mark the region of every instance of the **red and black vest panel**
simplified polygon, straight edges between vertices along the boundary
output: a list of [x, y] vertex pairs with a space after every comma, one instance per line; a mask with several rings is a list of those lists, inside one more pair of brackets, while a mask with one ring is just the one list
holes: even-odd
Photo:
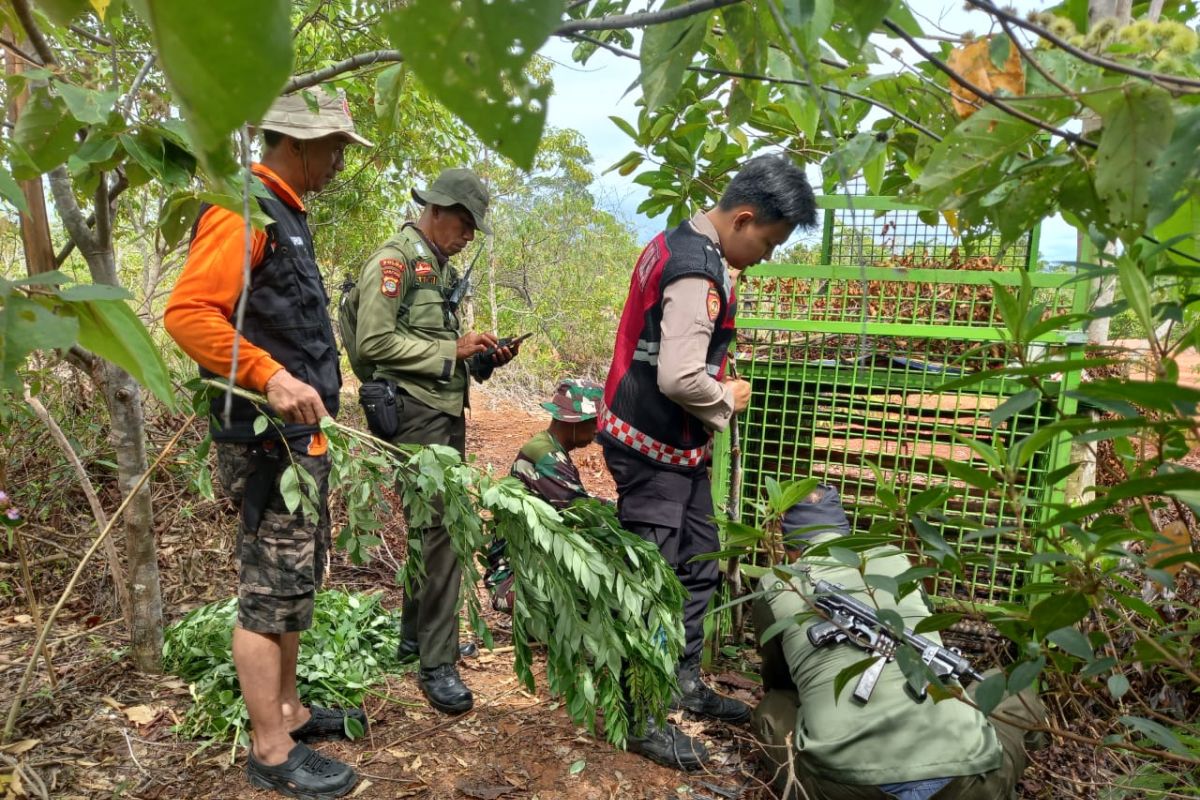
[[599, 434], [606, 442], [626, 448], [657, 465], [686, 472], [705, 466], [711, 454], [711, 435], [701, 420], [664, 395], [658, 387], [658, 362], [663, 311], [663, 290], [673, 281], [688, 276], [706, 277], [716, 288], [708, 294], [714, 329], [706, 354], [706, 371], [715, 382], [723, 380], [726, 357], [734, 335], [736, 300], [718, 246], [686, 222], [657, 236], [644, 248], [632, 275], [629, 292], [618, 330], [613, 360], [606, 381], [603, 407], [598, 422]]
[[[241, 332], [246, 339], [267, 352], [291, 374], [316, 389], [330, 414], [336, 418], [339, 408], [339, 391], [342, 384], [338, 354], [328, 309], [329, 299], [318, 267], [305, 213], [293, 208], [272, 194], [268, 197], [256, 197], [264, 213], [274, 221], [266, 227], [267, 241], [262, 262], [251, 271], [250, 291], [247, 297]], [[290, 439], [319, 431], [316, 425], [288, 424], [281, 428], [271, 425], [261, 434], [254, 434], [254, 421], [262, 412], [247, 400], [234, 396], [229, 419], [224, 419], [224, 397], [213, 399], [210, 429], [215, 441], [245, 442], [276, 438]], [[229, 379], [200, 368], [201, 376]], [[236, 311], [230, 322], [236, 325]]]

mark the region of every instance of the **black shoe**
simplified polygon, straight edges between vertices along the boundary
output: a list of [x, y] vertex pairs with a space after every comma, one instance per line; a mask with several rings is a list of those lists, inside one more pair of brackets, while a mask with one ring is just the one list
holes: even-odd
[[672, 703], [672, 708], [685, 710], [697, 715], [729, 723], [738, 724], [746, 722], [750, 717], [752, 712], [748, 705], [740, 701], [716, 693], [701, 679], [698, 655], [682, 663], [679, 668], [678, 679], [681, 694]]
[[431, 669], [421, 669], [419, 675], [420, 686], [433, 707], [446, 713], [457, 714], [469, 711], [473, 706], [473, 697], [471, 692], [462, 681], [455, 666], [451, 664], [443, 664]]
[[346, 730], [345, 722], [346, 718], [357, 720], [365, 734], [368, 724], [366, 714], [360, 709], [327, 709], [314, 704], [310, 708], [310, 718], [301, 726], [290, 732], [291, 738], [297, 742], [312, 742], [336, 739], [351, 739]]
[[[397, 652], [397, 658], [402, 663], [409, 663], [419, 660], [419, 645], [418, 640], [402, 639]], [[478, 655], [478, 646], [474, 641], [459, 644], [459, 659], [470, 658]]]
[[286, 761], [279, 765], [269, 766], [256, 761], [251, 748], [246, 769], [249, 782], [256, 787], [275, 790], [287, 796], [304, 800], [332, 800], [349, 792], [357, 783], [357, 775], [349, 765], [325, 756], [302, 743], [298, 743], [291, 750]]
[[688, 736], [671, 723], [659, 724], [652, 720], [647, 723], [645, 734], [639, 737], [629, 736], [627, 740], [627, 750], [641, 755], [659, 764], [670, 768], [691, 771], [699, 769], [708, 758], [707, 749], [700, 740]]

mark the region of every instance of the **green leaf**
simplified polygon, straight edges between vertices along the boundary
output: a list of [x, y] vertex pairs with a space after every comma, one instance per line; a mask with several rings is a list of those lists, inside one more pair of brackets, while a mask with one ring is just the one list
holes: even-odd
[[552, 87], [549, 81], [535, 81], [526, 71], [527, 64], [549, 36], [562, 12], [560, 0], [414, 0], [385, 17], [385, 25], [394, 47], [412, 56], [406, 63], [441, 103], [466, 123], [483, 142], [525, 169], [531, 169], [545, 123], [546, 106]]
[[1073, 627], [1064, 627], [1051, 632], [1046, 636], [1047, 640], [1055, 644], [1070, 654], [1082, 659], [1090, 661], [1094, 658], [1094, 651], [1088, 639], [1077, 629]]
[[1040, 656], [1034, 660], [1022, 662], [1015, 667], [1010, 674], [1008, 683], [1009, 691], [1015, 694], [1033, 685], [1046, 665], [1046, 659]]
[[64, 100], [72, 116], [79, 122], [85, 125], [100, 125], [105, 123], [114, 107], [119, 94], [117, 91], [100, 91], [88, 89], [61, 82], [55, 82], [54, 86], [58, 95]]
[[252, 425], [253, 433], [257, 436], [262, 435], [266, 430], [269, 424], [269, 418], [263, 414], [259, 414], [254, 420]]
[[197, 217], [201, 203], [200, 199], [190, 192], [171, 196], [164, 204], [159, 217], [158, 226], [167, 245], [173, 248], [189, 232]]
[[1006, 677], [1003, 673], [999, 672], [984, 679], [974, 690], [974, 699], [980, 710], [985, 716], [991, 714], [1004, 698], [1007, 684]]
[[[647, 110], [653, 111], [673, 100], [682, 84], [685, 71], [702, 44], [709, 25], [710, 12], [697, 14], [663, 24], [646, 27], [643, 34], [640, 55], [641, 69], [640, 80]], [[664, 9], [681, 5], [685, 0], [670, 0], [663, 5]]]
[[1141, 733], [1163, 748], [1185, 756], [1194, 755], [1176, 737], [1169, 729], [1157, 722], [1140, 717], [1132, 716], [1121, 716], [1118, 721]]
[[97, 299], [71, 304], [79, 324], [79, 344], [123, 369], [154, 394], [157, 399], [169, 408], [175, 408], [175, 398], [169, 372], [150, 334], [126, 301]]
[[1138, 263], [1127, 255], [1123, 255], [1117, 261], [1119, 283], [1122, 294], [1146, 331], [1152, 331], [1155, 327], [1151, 306], [1151, 291], [1150, 286]]
[[91, 6], [89, 0], [36, 0], [37, 5], [57, 24], [64, 26], [87, 11]]
[[914, 628], [914, 632], [920, 634], [932, 631], [940, 631], [958, 622], [964, 615], [957, 613], [940, 613], [938, 614], [933, 614], [920, 621]]
[[374, 96], [374, 104], [376, 116], [379, 121], [382, 134], [386, 136], [397, 130], [403, 120], [400, 102], [404, 85], [405, 71], [403, 64], [395, 64], [382, 70], [376, 78]]
[[7, 389], [20, 392], [21, 381], [16, 371], [23, 366], [27, 356], [34, 351], [69, 347], [75, 343], [79, 325], [72, 318], [55, 314], [43, 304], [16, 293], [11, 293], [3, 296], [4, 305], [0, 309], [0, 380]]
[[1130, 689], [1130, 683], [1126, 677], [1119, 673], [1114, 673], [1107, 679], [1107, 687], [1111, 696], [1117, 700], [1121, 699]]
[[20, 147], [22, 152], [38, 173], [44, 173], [65, 162], [75, 147], [75, 133], [80, 127], [70, 114], [65, 102], [61, 98], [53, 96], [42, 86], [33, 90], [17, 121], [13, 134], [13, 142]]
[[344, 731], [348, 739], [355, 740], [362, 738], [365, 734], [365, 730], [361, 721], [348, 715], [344, 716]]
[[568, 767], [568, 775], [576, 775], [583, 771], [586, 766], [586, 760], [580, 759], [575, 761]]
[[993, 428], [997, 428], [1008, 419], [1017, 415], [1028, 408], [1034, 405], [1041, 399], [1042, 395], [1038, 389], [1028, 389], [1010, 397], [994, 409], [988, 414], [989, 422]]
[[1012, 49], [1012, 44], [1010, 39], [1007, 34], [1003, 33], [991, 37], [989, 41], [989, 55], [990, 59], [997, 70], [1004, 71]]
[[839, 697], [847, 684], [852, 680], [863, 673], [877, 661], [879, 657], [873, 655], [852, 664], [841, 670], [835, 677], [833, 686], [835, 698]]
[[28, 214], [29, 210], [27, 202], [24, 194], [10, 172], [0, 164], [0, 195], [16, 208], [23, 213]]
[[1143, 83], [1130, 83], [1122, 87], [1115, 100], [1102, 110], [1104, 127], [1095, 156], [1095, 188], [1100, 201], [1107, 207], [1110, 225], [1122, 229], [1140, 231], [1148, 216], [1150, 198], [1149, 191], [1155, 164], [1169, 142], [1175, 121], [1170, 96], [1165, 90]]
[[1032, 607], [1030, 615], [1035, 626], [1043, 633], [1073, 625], [1087, 615], [1090, 607], [1086, 596], [1076, 590], [1068, 590], [1060, 593], [1051, 594]]
[[228, 135], [244, 123], [260, 121], [291, 74], [293, 59], [289, 0], [207, 0], [201, 3], [172, 0], [141, 0], [136, 4], [150, 24], [160, 64], [179, 103], [192, 138], [202, 154], [228, 150]]
[[[1186, 191], [1189, 179], [1194, 177], [1200, 167], [1194, 155], [1200, 150], [1200, 108], [1192, 108], [1178, 117], [1172, 139], [1160, 156], [1155, 166], [1151, 180], [1148, 226], [1154, 228], [1172, 218], [1180, 204], [1190, 201], [1196, 204], [1191, 192]], [[1156, 238], [1163, 240], [1167, 237], [1156, 231]]]

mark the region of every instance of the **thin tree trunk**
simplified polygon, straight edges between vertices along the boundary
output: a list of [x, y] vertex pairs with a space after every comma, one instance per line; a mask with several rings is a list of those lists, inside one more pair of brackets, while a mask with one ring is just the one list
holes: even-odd
[[[52, 271], [56, 267], [41, 177], [17, 182], [25, 198], [29, 214], [19, 213], [21, 236], [27, 271], [31, 275]], [[28, 98], [28, 88], [13, 98], [8, 111], [8, 121], [15, 125]], [[19, 74], [25, 70], [21, 59], [9, 51], [5, 56], [6, 74], [11, 75]], [[5, 27], [4, 31], [6, 39], [14, 37], [14, 33]]]
[[[160, 672], [163, 635], [162, 604], [150, 489], [144, 484], [130, 500], [123, 517], [125, 532], [133, 618], [130, 633], [134, 663], [142, 672]], [[145, 422], [140, 387], [127, 372], [107, 362], [102, 362], [92, 375], [102, 391], [110, 416], [112, 441], [117, 457], [119, 487], [123, 497], [136, 485], [147, 468]], [[69, 174], [63, 166], [50, 172], [49, 180], [57, 211], [72, 240], [87, 262], [93, 279], [97, 283], [120, 285], [116, 269], [109, 212], [107, 179], [102, 175], [96, 194], [94, 229], [90, 230], [75, 199]]]

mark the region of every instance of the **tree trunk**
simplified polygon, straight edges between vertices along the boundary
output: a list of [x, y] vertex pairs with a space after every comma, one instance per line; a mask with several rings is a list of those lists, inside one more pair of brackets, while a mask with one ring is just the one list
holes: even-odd
[[[160, 672], [163, 637], [162, 603], [150, 485], [146, 483], [132, 499], [124, 515], [132, 620], [130, 635], [134, 662], [142, 672]], [[119, 487], [123, 498], [148, 468], [144, 414], [140, 386], [127, 372], [105, 361], [100, 367], [103, 391], [111, 422], [111, 437], [117, 457]]]
[[[163, 636], [162, 604], [150, 488], [146, 485], [132, 498], [124, 515], [124, 523], [133, 618], [130, 633], [134, 663], [143, 672], [160, 673]], [[117, 457], [119, 487], [123, 498], [147, 470], [145, 421], [140, 387], [126, 371], [102, 361], [92, 375], [102, 391], [110, 416], [112, 441]], [[95, 197], [95, 226], [90, 229], [76, 201], [70, 177], [64, 167], [58, 167], [48, 175], [57, 211], [72, 240], [88, 264], [93, 280], [97, 283], [120, 285], [115, 263], [109, 205], [109, 190], [106, 176], [102, 176]]]
[[[24, 196], [30, 213], [19, 213], [21, 236], [27, 271], [31, 275], [48, 272], [56, 269], [55, 254], [53, 250], [42, 182], [40, 178], [18, 181], [21, 192]], [[8, 109], [8, 121], [14, 126], [28, 98], [28, 88], [14, 98]], [[6, 73], [10, 75], [19, 74], [25, 70], [20, 58], [8, 51], [5, 55]], [[6, 38], [13, 37], [13, 32], [5, 27], [4, 31]]]

